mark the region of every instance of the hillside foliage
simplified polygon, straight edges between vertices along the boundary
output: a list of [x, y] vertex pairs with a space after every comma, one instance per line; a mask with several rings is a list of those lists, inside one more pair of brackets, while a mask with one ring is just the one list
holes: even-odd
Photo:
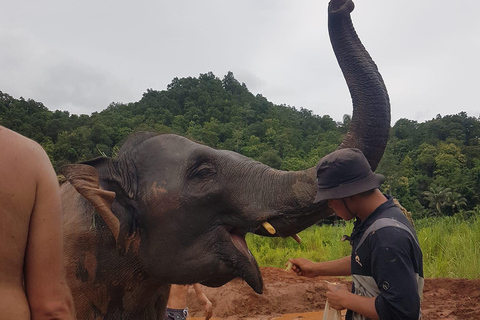
[[[33, 139], [43, 146], [56, 169], [65, 164], [78, 162], [101, 156], [115, 156], [123, 140], [130, 134], [137, 131], [152, 131], [178, 134], [218, 149], [228, 149], [262, 162], [276, 169], [289, 170], [300, 170], [314, 166], [322, 156], [336, 149], [348, 129], [350, 115], [345, 115], [342, 122], [337, 123], [328, 115], [319, 116], [306, 109], [274, 104], [261, 95], [255, 95], [230, 72], [221, 79], [210, 73], [202, 74], [198, 77], [176, 78], [162, 91], [148, 89], [137, 103], [111, 103], [105, 110], [88, 115], [76, 115], [62, 110], [51, 111], [41, 103], [30, 99], [16, 99], [0, 91], [0, 124]], [[463, 113], [438, 117], [423, 123], [401, 118], [393, 126], [385, 154], [377, 170], [388, 178], [383, 191], [396, 197], [416, 218], [429, 216], [474, 215], [480, 211], [480, 120]]]

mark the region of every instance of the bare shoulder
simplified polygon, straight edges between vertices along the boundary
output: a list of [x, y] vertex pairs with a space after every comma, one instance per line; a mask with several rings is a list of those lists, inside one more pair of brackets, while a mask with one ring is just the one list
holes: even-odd
[[32, 140], [4, 127], [0, 127], [0, 162], [3, 164], [0, 167], [0, 175], [2, 178], [0, 182], [0, 198], [1, 214], [3, 218], [9, 218], [13, 221], [20, 218], [23, 223], [18, 223], [14, 224], [17, 228], [28, 229], [30, 216], [34, 207], [39, 181], [44, 180], [43, 175], [54, 175], [54, 173], [47, 155], [41, 146]]
[[0, 153], [1, 157], [10, 157], [14, 158], [18, 161], [34, 162], [38, 156], [42, 158], [47, 157], [42, 147], [36, 142], [18, 133], [4, 127], [0, 126], [0, 147], [3, 152]]
[[24, 186], [27, 184], [36, 184], [40, 178], [39, 175], [50, 174], [54, 174], [52, 166], [47, 154], [41, 146], [36, 142], [22, 135], [4, 127], [0, 127], [0, 159], [4, 165], [0, 169], [3, 177], [7, 177], [16, 181]]

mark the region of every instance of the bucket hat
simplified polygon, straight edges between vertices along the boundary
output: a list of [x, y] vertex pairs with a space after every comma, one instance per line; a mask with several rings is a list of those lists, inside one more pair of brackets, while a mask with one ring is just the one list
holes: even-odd
[[337, 150], [327, 155], [320, 160], [317, 166], [317, 178], [318, 188], [314, 203], [330, 199], [339, 199], [347, 197], [380, 187], [385, 180], [384, 176], [380, 174], [375, 174], [372, 170], [367, 160], [361, 150], [354, 148], [347, 148]]

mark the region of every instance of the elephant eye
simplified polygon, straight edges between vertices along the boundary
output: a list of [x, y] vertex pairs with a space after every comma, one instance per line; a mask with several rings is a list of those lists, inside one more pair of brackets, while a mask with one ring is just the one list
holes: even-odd
[[196, 178], [205, 179], [215, 175], [216, 171], [214, 166], [210, 164], [201, 164], [193, 170], [192, 174], [192, 178]]

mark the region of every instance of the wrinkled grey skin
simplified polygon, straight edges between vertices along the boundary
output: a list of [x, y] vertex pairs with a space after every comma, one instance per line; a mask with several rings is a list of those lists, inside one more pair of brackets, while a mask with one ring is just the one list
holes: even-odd
[[[62, 186], [65, 220], [66, 263], [69, 282], [73, 293], [79, 319], [163, 319], [170, 283], [201, 283], [211, 286], [220, 286], [236, 277], [241, 277], [258, 293], [262, 292], [263, 284], [258, 266], [246, 245], [244, 237], [247, 232], [270, 236], [260, 224], [268, 220], [275, 228], [279, 237], [291, 236], [332, 213], [324, 203], [312, 204], [316, 190], [315, 168], [299, 172], [282, 172], [230, 151], [215, 150], [175, 135], [159, 135], [152, 133], [140, 133], [131, 137], [120, 150], [117, 159], [100, 158], [81, 164], [67, 166], [62, 170], [69, 182]], [[353, 4], [350, 0], [332, 0], [329, 6], [329, 28], [332, 44], [350, 90], [354, 107], [350, 130], [339, 148], [356, 147], [364, 152], [374, 170], [382, 156], [387, 141], [390, 124], [390, 110], [387, 91], [375, 65], [357, 37], [350, 18]]]

